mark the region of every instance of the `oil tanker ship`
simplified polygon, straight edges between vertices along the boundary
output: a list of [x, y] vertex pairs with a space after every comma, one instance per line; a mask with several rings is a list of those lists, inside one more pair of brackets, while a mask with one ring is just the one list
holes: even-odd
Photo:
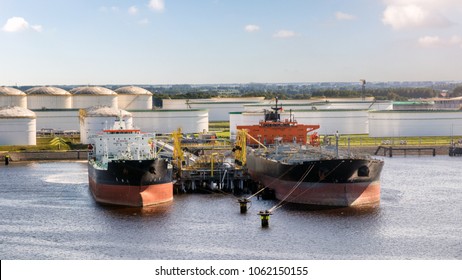
[[173, 195], [172, 166], [168, 160], [158, 156], [156, 152], [156, 142], [154, 134], [141, 133], [139, 129], [127, 128], [124, 120], [120, 117], [114, 124], [113, 129], [103, 130], [101, 134], [97, 134], [90, 137], [88, 166], [88, 173], [90, 189], [95, 200], [100, 203], [125, 206], [142, 207], [172, 201]]
[[[339, 151], [338, 146], [322, 146], [316, 132], [307, 135], [320, 127], [316, 125], [299, 125], [290, 113], [290, 120], [281, 121], [279, 112], [282, 108], [278, 106], [276, 99], [276, 106], [272, 107], [273, 111], [265, 111], [265, 119], [257, 125], [237, 126], [237, 129], [243, 131], [251, 140], [247, 143], [254, 144], [260, 144], [259, 148], [249, 149], [246, 158], [247, 169], [253, 180], [262, 183], [265, 187], [273, 190], [277, 199], [286, 202], [322, 206], [345, 206], [350, 207], [375, 206], [380, 203], [380, 175], [384, 164], [382, 160], [374, 159], [368, 156], [356, 156], [344, 151]], [[261, 140], [270, 144], [267, 148]]]

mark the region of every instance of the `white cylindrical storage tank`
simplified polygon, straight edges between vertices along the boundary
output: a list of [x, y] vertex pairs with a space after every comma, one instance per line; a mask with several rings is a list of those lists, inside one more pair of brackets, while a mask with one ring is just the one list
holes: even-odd
[[35, 113], [25, 108], [17, 106], [7, 106], [5, 107], [0, 107], [0, 145], [36, 145], [36, 118]]
[[146, 111], [131, 111], [133, 117], [133, 121], [136, 127], [140, 128], [142, 132], [165, 134], [171, 133], [181, 127], [182, 133], [195, 133], [207, 131], [209, 126], [208, 111], [206, 110], [193, 109], [189, 110], [165, 110]]
[[27, 107], [32, 110], [37, 109], [68, 109], [72, 108], [72, 95], [68, 91], [55, 87], [46, 86], [44, 87], [35, 87], [30, 89], [26, 91], [27, 97]]
[[462, 111], [450, 111], [446, 110], [440, 111], [397, 111], [390, 110], [386, 111], [369, 111], [369, 137], [404, 137], [427, 136], [462, 136]]
[[72, 98], [73, 108], [77, 109], [81, 109], [88, 108], [94, 106], [107, 106], [109, 107], [118, 108], [118, 104], [117, 93], [109, 89], [103, 87], [95, 86], [86, 86], [84, 87], [79, 87], [71, 89], [70, 92], [73, 96]]
[[0, 107], [11, 106], [16, 106], [24, 108], [27, 108], [27, 95], [23, 92], [20, 90], [14, 88], [1, 86], [0, 89]]
[[84, 109], [80, 109], [79, 115], [80, 121], [80, 139], [83, 144], [87, 144], [88, 142], [89, 136], [97, 134], [101, 132], [106, 129], [111, 129], [115, 121], [120, 117], [126, 122], [127, 128], [131, 128], [133, 125], [132, 114], [126, 111], [117, 109], [112, 107], [102, 106], [97, 106]]
[[[209, 115], [209, 121], [229, 121], [229, 112], [243, 111], [244, 107], [249, 102], [244, 102], [234, 101], [234, 99], [227, 100], [226, 97], [222, 99], [218, 99], [208, 102], [190, 100], [189, 105], [190, 109], [208, 109]], [[217, 101], [222, 100], [224, 101]]]
[[[368, 110], [306, 110], [294, 111], [293, 113], [298, 123], [305, 124], [316, 124], [321, 126], [317, 131], [319, 135], [331, 135], [336, 133], [337, 131], [341, 134], [368, 134]], [[289, 118], [289, 114], [285, 114], [285, 117], [281, 116], [281, 119]]]
[[36, 126], [38, 133], [43, 129], [47, 130], [51, 129], [60, 131], [64, 131], [68, 130], [77, 131], [80, 129], [79, 118], [79, 110], [73, 109], [57, 109], [53, 110], [33, 110], [36, 115]]
[[230, 112], [229, 114], [230, 136], [230, 140], [235, 140], [237, 133], [237, 125], [255, 125], [259, 124], [259, 122], [264, 120], [264, 115], [263, 111], [259, 112]]
[[140, 87], [132, 86], [128, 86], [126, 87], [122, 87], [115, 90], [118, 96], [118, 108], [125, 110], [152, 110], [153, 97], [152, 93], [149, 91]]

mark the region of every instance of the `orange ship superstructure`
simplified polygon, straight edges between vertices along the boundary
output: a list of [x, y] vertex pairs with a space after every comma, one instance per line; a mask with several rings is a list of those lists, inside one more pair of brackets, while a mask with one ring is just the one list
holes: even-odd
[[[245, 129], [250, 136], [265, 144], [274, 144], [275, 139], [287, 143], [294, 143], [307, 144], [307, 134], [321, 127], [318, 125], [313, 125], [299, 124], [294, 118], [291, 113], [289, 118], [282, 121], [280, 119], [280, 115], [279, 111], [282, 111], [282, 107], [278, 107], [278, 100], [277, 98], [275, 107], [271, 107], [272, 111], [264, 111], [265, 120], [260, 121], [258, 125], [238, 125], [236, 129], [241, 130]], [[310, 136], [310, 144], [315, 145], [319, 144], [319, 138], [316, 132]], [[255, 140], [250, 138], [248, 144], [253, 145], [259, 144]]]

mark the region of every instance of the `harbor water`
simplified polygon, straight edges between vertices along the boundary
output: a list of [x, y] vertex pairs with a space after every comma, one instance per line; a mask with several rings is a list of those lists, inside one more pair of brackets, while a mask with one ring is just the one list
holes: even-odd
[[358, 210], [346, 208], [328, 209], [309, 209], [288, 204], [276, 210], [270, 219], [268, 228], [262, 228], [257, 213], [261, 210], [271, 209], [278, 201], [253, 199], [246, 214], [240, 214], [236, 196], [220, 193], [175, 195], [173, 203], [140, 209], [134, 208], [101, 206], [94, 201], [89, 191], [86, 162], [13, 162], [6, 166], [0, 166], [0, 258], [17, 260], [96, 259], [213, 259], [217, 260], [274, 259], [356, 260], [379, 259], [394, 259], [398, 260], [417, 259], [433, 260], [462, 259], [462, 187], [460, 173], [462, 158], [453, 158], [446, 156], [404, 157], [384, 158], [385, 164], [381, 178], [382, 183], [381, 204], [378, 208]]

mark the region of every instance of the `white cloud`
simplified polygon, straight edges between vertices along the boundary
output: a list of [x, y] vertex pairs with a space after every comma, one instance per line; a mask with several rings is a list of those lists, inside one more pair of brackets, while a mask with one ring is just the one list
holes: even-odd
[[335, 15], [336, 19], [341, 21], [346, 20], [352, 20], [356, 19], [356, 16], [346, 13], [338, 11], [338, 12], [335, 13]]
[[246, 32], [256, 32], [260, 30], [260, 27], [258, 25], [250, 24], [248, 26], [247, 24], [244, 28]]
[[30, 27], [34, 30], [38, 32], [42, 32], [43, 31], [43, 27], [40, 25], [33, 25]]
[[165, 7], [164, 0], [150, 0], [148, 5], [149, 7], [150, 8], [155, 11], [160, 12], [164, 11]]
[[293, 37], [297, 35], [294, 31], [288, 30], [280, 30], [274, 34], [273, 33], [273, 37], [278, 38], [288, 38]]
[[3, 27], [2, 30], [6, 32], [17, 32], [25, 30], [29, 28], [29, 24], [28, 23], [24, 18], [20, 17], [11, 17], [13, 18], [9, 18]]
[[439, 46], [443, 44], [443, 43], [442, 39], [438, 36], [425, 36], [418, 39], [419, 46], [420, 45], [424, 47], [428, 47]]
[[36, 31], [39, 32], [43, 31], [43, 27], [40, 25], [36, 25], [30, 26], [29, 24], [24, 18], [20, 17], [12, 17], [11, 19], [10, 17], [2, 28], [3, 31], [13, 33], [23, 31], [28, 29], [31, 28]]
[[130, 8], [129, 6], [128, 13], [131, 15], [136, 15], [138, 12], [138, 8], [135, 6], [131, 6]]
[[462, 47], [462, 37], [455, 35], [449, 38], [442, 38], [438, 36], [425, 36], [418, 39], [418, 44], [423, 47], [451, 47], [455, 46]]
[[446, 16], [451, 10], [452, 5], [457, 2], [453, 0], [385, 0], [386, 7], [383, 13], [382, 22], [386, 25], [388, 25], [397, 30], [409, 28], [423, 28], [446, 27], [452, 25], [452, 21]]

